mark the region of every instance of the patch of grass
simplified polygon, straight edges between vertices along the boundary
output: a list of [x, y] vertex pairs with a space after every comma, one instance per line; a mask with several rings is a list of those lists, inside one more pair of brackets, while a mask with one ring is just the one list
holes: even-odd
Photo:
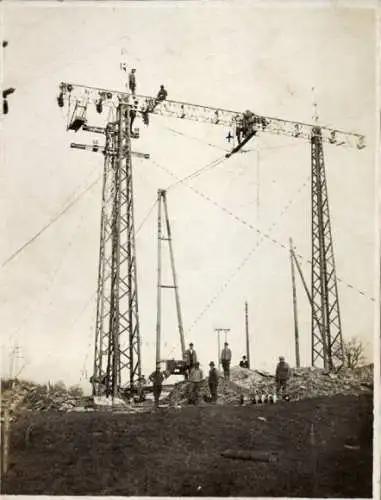
[[[270, 496], [371, 497], [372, 491], [372, 400], [366, 397], [341, 396], [329, 399], [305, 400], [298, 403], [240, 407], [226, 406], [187, 407], [180, 410], [164, 409], [158, 412], [133, 415], [102, 413], [36, 413], [27, 415], [12, 426], [10, 468], [3, 486], [5, 494], [77, 495], [212, 496]], [[274, 451], [279, 453], [279, 462], [267, 463], [225, 459], [220, 454], [228, 449], [239, 449]], [[309, 439], [312, 422], [315, 430], [316, 444], [316, 473], [314, 478], [311, 448]], [[348, 450], [343, 446], [349, 438], [360, 446], [360, 450]], [[24, 439], [27, 427], [31, 428], [29, 443]]]

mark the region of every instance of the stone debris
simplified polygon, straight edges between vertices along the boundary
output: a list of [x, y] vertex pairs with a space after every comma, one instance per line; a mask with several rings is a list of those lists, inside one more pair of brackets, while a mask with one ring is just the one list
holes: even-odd
[[[35, 411], [82, 412], [108, 408], [126, 413], [136, 413], [151, 411], [151, 405], [132, 405], [123, 401], [118, 407], [110, 405], [113, 398], [109, 398], [100, 405], [90, 397], [75, 395], [63, 387], [44, 385], [44, 386], [22, 381], [14, 381], [13, 384], [2, 384], [1, 401], [1, 416], [3, 421], [4, 408], [8, 409], [12, 421], [17, 415], [26, 411]], [[293, 369], [287, 390], [287, 400], [294, 401], [324, 396], [345, 395], [358, 395], [371, 392], [373, 388], [373, 364], [351, 370], [343, 369], [337, 373], [329, 373], [319, 368], [305, 368]], [[217, 405], [238, 405], [272, 403], [277, 401], [275, 394], [275, 379], [273, 375], [267, 372], [259, 370], [253, 370], [237, 367], [231, 367], [230, 380], [225, 380], [221, 372], [218, 372], [219, 378]], [[190, 387], [189, 383], [185, 381], [175, 384], [172, 391], [161, 399], [161, 405], [179, 408], [187, 404]], [[200, 405], [207, 404], [211, 401], [207, 378], [201, 382], [200, 393]]]
[[19, 381], [16, 380], [11, 383], [4, 384], [1, 393], [1, 414], [3, 419], [4, 410], [7, 408], [11, 419], [15, 419], [17, 415], [26, 411], [54, 411], [65, 412], [72, 411], [76, 408], [82, 408], [85, 412], [89, 403], [89, 398], [74, 395], [64, 388], [46, 385], [40, 385], [29, 382]]
[[[289, 381], [287, 391], [287, 400], [294, 401], [324, 396], [345, 395], [358, 395], [373, 389], [373, 365], [368, 365], [353, 370], [343, 369], [337, 373], [330, 373], [320, 368], [296, 368], [292, 370], [292, 375]], [[276, 402], [275, 391], [275, 377], [268, 372], [236, 367], [231, 367], [230, 380], [226, 381], [219, 372], [218, 400], [217, 404], [244, 404], [272, 402]], [[168, 397], [170, 405], [182, 405], [187, 403], [190, 385], [187, 381], [176, 384], [172, 392]], [[200, 394], [200, 399], [206, 400], [210, 397], [207, 379], [201, 383]]]

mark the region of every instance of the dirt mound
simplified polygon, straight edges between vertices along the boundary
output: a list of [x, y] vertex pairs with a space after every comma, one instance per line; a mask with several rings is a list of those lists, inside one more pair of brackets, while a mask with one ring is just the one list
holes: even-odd
[[[223, 404], [234, 404], [238, 402], [242, 395], [249, 396], [250, 392], [248, 387], [245, 387], [245, 384], [240, 384], [233, 380], [225, 380], [223, 376], [219, 373], [218, 396], [218, 403]], [[172, 405], [181, 405], [187, 403], [191, 386], [189, 382], [184, 381], [175, 384], [174, 388], [165, 401]], [[200, 400], [206, 400], [210, 397], [210, 393], [207, 379], [202, 381], [200, 389]]]
[[[352, 370], [344, 369], [336, 373], [331, 373], [319, 368], [303, 368], [293, 369], [288, 385], [287, 392], [292, 401], [324, 396], [345, 395], [359, 395], [372, 389], [373, 383], [373, 364]], [[257, 396], [275, 394], [275, 379], [273, 375], [264, 371], [247, 369], [235, 366], [231, 368], [230, 381], [225, 381], [221, 373], [219, 378], [218, 395], [218, 403], [223, 404], [238, 403], [243, 395], [246, 401], [250, 401]], [[171, 404], [180, 405], [186, 403], [191, 384], [184, 382], [179, 382], [167, 399]], [[200, 394], [202, 399], [209, 397], [209, 391], [207, 379], [202, 382]]]

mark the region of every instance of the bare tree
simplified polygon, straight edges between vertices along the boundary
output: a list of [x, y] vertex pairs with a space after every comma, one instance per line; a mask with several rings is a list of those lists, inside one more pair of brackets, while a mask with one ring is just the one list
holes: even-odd
[[345, 367], [352, 369], [363, 365], [365, 361], [364, 350], [365, 350], [364, 345], [362, 341], [356, 337], [353, 337], [349, 340], [344, 342], [344, 351]]

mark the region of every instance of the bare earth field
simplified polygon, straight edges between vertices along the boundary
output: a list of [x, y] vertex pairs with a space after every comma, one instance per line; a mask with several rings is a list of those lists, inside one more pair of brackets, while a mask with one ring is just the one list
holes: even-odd
[[[75, 413], [39, 412], [27, 413], [11, 425], [11, 444], [8, 473], [2, 485], [3, 494], [54, 495], [241, 496], [372, 497], [372, 430], [373, 404], [371, 396], [357, 396], [341, 396], [259, 406], [205, 406], [179, 408], [162, 408], [157, 411], [136, 415], [101, 412]], [[274, 463], [231, 459], [220, 456], [226, 449], [276, 452], [279, 458]], [[313, 422], [316, 447], [311, 446], [311, 426]]]

